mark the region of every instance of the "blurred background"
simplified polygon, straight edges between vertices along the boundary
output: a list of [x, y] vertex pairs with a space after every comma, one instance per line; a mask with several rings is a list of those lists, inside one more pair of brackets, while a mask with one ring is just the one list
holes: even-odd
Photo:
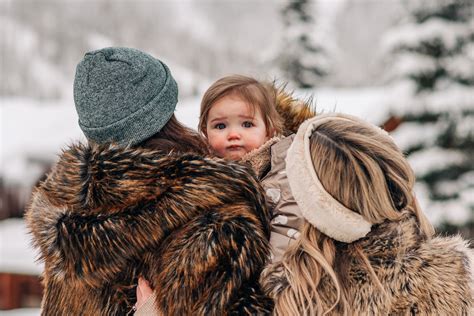
[[0, 124], [0, 311], [1, 315], [37, 315], [42, 290], [37, 279], [43, 266], [35, 261], [35, 253], [30, 246], [22, 216], [33, 186], [42, 179], [62, 149], [72, 142], [84, 139], [78, 127], [72, 94], [75, 66], [87, 51], [108, 46], [126, 46], [141, 49], [163, 60], [170, 68], [179, 85], [178, 119], [193, 128], [197, 127], [200, 98], [207, 87], [219, 77], [235, 73], [251, 75], [259, 79], [287, 83], [297, 96], [313, 99], [318, 111], [337, 111], [356, 115], [388, 130], [407, 156], [418, 178], [415, 190], [424, 211], [442, 234], [460, 234], [471, 240], [474, 236], [474, 0], [277, 0], [55, 0], [0, 0]]

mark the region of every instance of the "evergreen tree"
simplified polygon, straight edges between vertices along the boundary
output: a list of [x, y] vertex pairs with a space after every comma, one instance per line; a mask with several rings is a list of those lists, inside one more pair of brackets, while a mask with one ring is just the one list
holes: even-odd
[[408, 9], [408, 18], [403, 21], [387, 35], [385, 44], [391, 61], [390, 77], [397, 83], [404, 83], [409, 89], [409, 98], [398, 97], [394, 102], [393, 114], [400, 116], [404, 123], [394, 133], [395, 139], [407, 154], [417, 176], [417, 192], [426, 199], [425, 210], [430, 218], [443, 228], [466, 230], [466, 234], [473, 236], [474, 230], [474, 25], [472, 0], [420, 0], [410, 1]]
[[312, 13], [314, 13], [313, 3], [309, 0], [289, 0], [284, 6], [282, 10], [282, 16], [284, 24], [283, 42], [278, 59], [278, 63], [283, 76], [287, 80], [298, 88], [312, 88], [328, 73], [327, 58], [325, 51], [314, 39], [316, 25]]

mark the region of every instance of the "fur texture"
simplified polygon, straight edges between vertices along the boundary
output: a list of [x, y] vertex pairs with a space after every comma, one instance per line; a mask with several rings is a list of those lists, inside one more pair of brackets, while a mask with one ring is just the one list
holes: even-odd
[[249, 152], [241, 158], [240, 162], [249, 165], [254, 171], [259, 179], [263, 178], [263, 177], [269, 170], [271, 166], [271, 147], [283, 139], [280, 137], [273, 137], [266, 142], [261, 146]]
[[[348, 258], [349, 265], [344, 273], [349, 307], [352, 315], [469, 315], [473, 306], [472, 287], [473, 273], [471, 269], [473, 250], [469, 248], [466, 242], [459, 237], [438, 237], [428, 240], [421, 234], [415, 217], [406, 212], [400, 222], [385, 222], [374, 227], [367, 237], [355, 242], [366, 253], [371, 264], [384, 289], [385, 295], [375, 283], [366, 265], [358, 260], [354, 248], [344, 249], [336, 255]], [[281, 265], [277, 263], [268, 267], [262, 276], [262, 282], [266, 291], [273, 297], [277, 297], [289, 285], [285, 277], [281, 272]], [[328, 277], [323, 275], [320, 287], [323, 307], [327, 310], [336, 299], [336, 291]], [[330, 315], [339, 315], [336, 310]]]
[[316, 111], [311, 99], [305, 101], [296, 99], [293, 94], [286, 91], [284, 86], [279, 88], [275, 86], [276, 92], [276, 107], [277, 111], [283, 119], [284, 130], [283, 131], [284, 137], [295, 133], [298, 131], [300, 125], [306, 120], [316, 115]]
[[243, 156], [240, 162], [247, 164], [254, 170], [260, 180], [268, 172], [271, 166], [271, 147], [275, 144], [280, 141], [286, 136], [296, 133], [303, 122], [310, 118], [316, 116], [315, 106], [311, 102], [311, 100], [306, 101], [298, 100], [289, 92], [285, 90], [284, 87], [274, 87], [276, 95], [276, 108], [283, 121], [283, 135], [278, 135], [270, 139], [265, 144]]
[[64, 152], [46, 180], [36, 188], [26, 218], [36, 248], [40, 248], [41, 258], [45, 263], [44, 280], [45, 291], [42, 304], [42, 315], [126, 315], [135, 303], [135, 286], [138, 275], [144, 275], [156, 290], [158, 308], [166, 315], [201, 315], [268, 314], [272, 307], [272, 301], [262, 294], [258, 284], [258, 277], [269, 255], [269, 216], [261, 189], [249, 168], [233, 163], [187, 155], [177, 156], [141, 149], [123, 149], [112, 145], [104, 146], [74, 145]]

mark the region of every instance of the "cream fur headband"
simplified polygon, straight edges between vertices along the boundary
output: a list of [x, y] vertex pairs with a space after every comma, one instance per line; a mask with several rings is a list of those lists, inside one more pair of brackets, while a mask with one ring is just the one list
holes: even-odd
[[317, 127], [326, 122], [337, 119], [342, 120], [355, 121], [367, 127], [371, 128], [387, 135], [389, 134], [381, 129], [355, 117], [342, 114], [331, 113], [327, 114], [319, 115], [306, 121], [301, 125], [287, 154], [286, 161], [286, 171], [292, 193], [305, 219], [323, 233], [336, 240], [343, 242], [350, 243], [364, 237], [370, 232], [372, 224], [359, 214], [347, 208], [330, 195], [324, 188], [319, 179], [314, 169], [311, 158], [309, 141], [312, 133]]

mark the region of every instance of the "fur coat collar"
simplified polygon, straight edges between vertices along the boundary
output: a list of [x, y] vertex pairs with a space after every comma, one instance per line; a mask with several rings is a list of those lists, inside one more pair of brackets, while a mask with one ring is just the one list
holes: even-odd
[[45, 289], [42, 305], [42, 315], [126, 315], [135, 301], [135, 286], [138, 275], [144, 275], [156, 290], [158, 308], [166, 315], [196, 315], [265, 314], [271, 310], [272, 303], [260, 290], [257, 279], [268, 257], [269, 216], [259, 184], [253, 174], [247, 167], [234, 163], [191, 155], [166, 155], [152, 150], [123, 148], [112, 146], [93, 146], [77, 144], [65, 151], [44, 182], [37, 187], [26, 215], [26, 220], [35, 245], [40, 251], [40, 258], [46, 263], [43, 278]]
[[253, 170], [256, 174], [259, 179], [262, 179], [269, 170], [271, 166], [271, 147], [284, 138], [280, 136], [275, 136], [258, 148], [255, 149], [244, 155], [240, 161], [241, 163], [248, 164]]

